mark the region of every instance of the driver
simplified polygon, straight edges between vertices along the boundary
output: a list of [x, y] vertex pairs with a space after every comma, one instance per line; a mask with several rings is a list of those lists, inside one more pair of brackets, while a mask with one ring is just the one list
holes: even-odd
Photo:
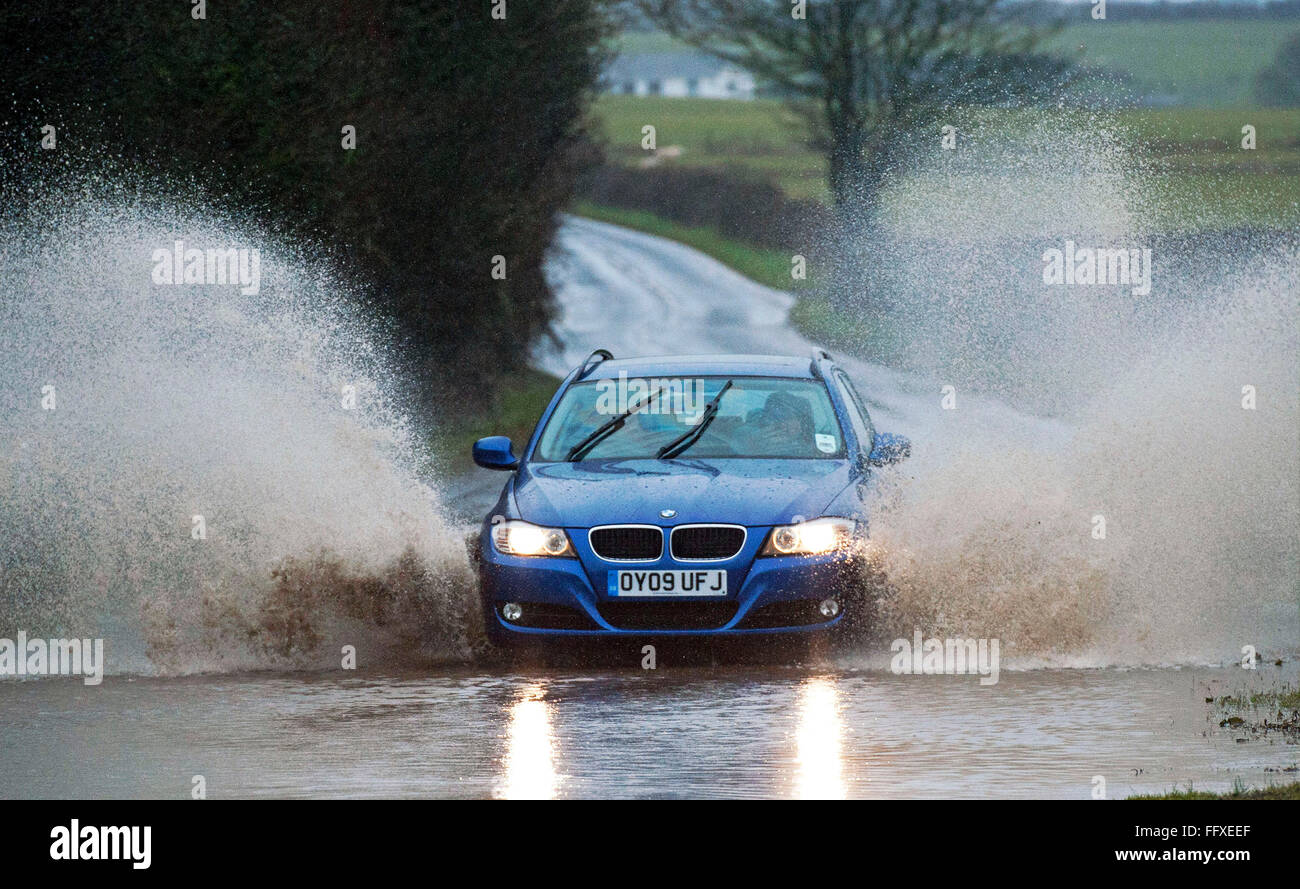
[[752, 432], [752, 438], [757, 452], [772, 456], [801, 456], [811, 453], [812, 437], [814, 426], [811, 407], [806, 400], [787, 392], [777, 391], [768, 396], [762, 409], [755, 414], [747, 425]]

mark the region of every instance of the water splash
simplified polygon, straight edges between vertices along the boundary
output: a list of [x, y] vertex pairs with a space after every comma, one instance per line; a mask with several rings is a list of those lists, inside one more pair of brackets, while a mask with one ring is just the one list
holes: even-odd
[[[1155, 197], [1141, 147], [1098, 119], [1063, 117], [1028, 135], [976, 130], [959, 156], [941, 158], [889, 192], [885, 226], [860, 247], [876, 264], [873, 299], [852, 301], [848, 310], [868, 314], [881, 298], [890, 305], [886, 323], [906, 367], [930, 382], [934, 394], [913, 416], [916, 453], [882, 488], [871, 533], [893, 589], [884, 603], [885, 635], [952, 634], [1002, 638], [1005, 652], [1031, 663], [1110, 664], [1233, 662], [1247, 644], [1265, 652], [1296, 652], [1300, 643], [1300, 255], [1294, 234], [1270, 230], [1158, 234], [1144, 229]], [[1042, 252], [1070, 240], [1081, 245], [1153, 249], [1152, 293], [1140, 297], [1128, 286], [1044, 285]], [[956, 409], [944, 410], [939, 392], [953, 385]], [[1024, 411], [1023, 422], [1006, 422], [1006, 406]], [[1256, 409], [1243, 409], [1246, 385], [1256, 393]], [[1105, 538], [1094, 537], [1098, 516], [1105, 522]]]
[[[90, 189], [51, 189], [37, 207], [0, 225], [0, 408], [0, 625], [37, 634], [105, 637], [111, 672], [181, 672], [285, 666], [340, 666], [342, 645], [356, 645], [358, 663], [464, 656], [473, 642], [469, 573], [463, 545], [445, 520], [438, 493], [430, 484], [420, 442], [389, 398], [391, 367], [356, 289], [330, 264], [251, 225], [202, 209], [117, 195], [100, 198]], [[260, 249], [261, 289], [255, 296], [223, 284], [154, 284], [154, 250], [171, 248], [178, 239], [193, 247]], [[202, 516], [204, 539], [196, 539], [196, 516]]]

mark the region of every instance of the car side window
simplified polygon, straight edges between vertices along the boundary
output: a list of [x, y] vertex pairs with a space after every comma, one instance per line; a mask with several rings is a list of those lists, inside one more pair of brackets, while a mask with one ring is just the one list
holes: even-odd
[[865, 454], [870, 454], [874, 447], [875, 432], [866, 409], [845, 373], [837, 370], [835, 374], [837, 380], [846, 396], [845, 401], [856, 435], [863, 444]]

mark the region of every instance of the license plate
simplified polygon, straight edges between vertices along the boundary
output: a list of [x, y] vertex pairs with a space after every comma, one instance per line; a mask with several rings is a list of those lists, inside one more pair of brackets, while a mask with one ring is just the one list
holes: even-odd
[[612, 597], [619, 596], [725, 596], [727, 592], [727, 571], [719, 569], [704, 570], [629, 570], [608, 572], [608, 595]]

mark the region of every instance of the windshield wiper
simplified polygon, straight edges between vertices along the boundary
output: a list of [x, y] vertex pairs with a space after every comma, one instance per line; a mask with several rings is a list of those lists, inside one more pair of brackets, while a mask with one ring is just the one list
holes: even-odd
[[699, 439], [718, 413], [719, 403], [723, 396], [733, 386], [733, 381], [728, 380], [704, 409], [701, 419], [693, 429], [689, 430], [660, 449], [656, 455], [658, 459], [662, 459], [676, 457], [690, 447]]
[[566, 454], [565, 461], [572, 462], [578, 460], [600, 443], [623, 427], [628, 417], [646, 407], [664, 391], [660, 388], [656, 390], [634, 406], [615, 416], [598, 427], [573, 446]]

